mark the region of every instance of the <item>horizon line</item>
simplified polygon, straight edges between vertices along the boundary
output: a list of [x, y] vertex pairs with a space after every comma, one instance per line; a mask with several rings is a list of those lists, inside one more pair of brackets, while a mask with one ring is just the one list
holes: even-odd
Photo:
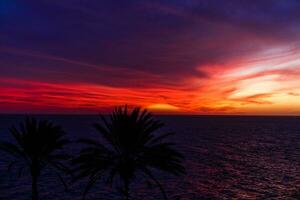
[[[155, 113], [151, 112], [152, 115], [157, 116], [167, 116], [182, 117], [186, 116], [203, 117], [207, 116], [216, 117], [300, 117], [300, 114], [223, 114], [183, 114], [179, 113], [175, 114], [169, 113]], [[0, 115], [17, 115], [32, 116], [30, 115], [36, 116], [40, 115], [41, 116], [60, 116], [58, 115], [65, 116], [89, 116], [98, 115], [102, 114], [106, 116], [106, 115], [110, 115], [110, 113], [100, 113], [102, 112], [94, 113], [1, 113], [0, 111]]]

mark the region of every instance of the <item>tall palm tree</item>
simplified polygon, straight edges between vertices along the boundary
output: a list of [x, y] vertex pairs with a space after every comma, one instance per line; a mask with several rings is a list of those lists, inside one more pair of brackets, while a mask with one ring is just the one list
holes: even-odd
[[[64, 138], [65, 133], [60, 126], [52, 124], [51, 122], [46, 121], [38, 121], [33, 118], [27, 118], [22, 124], [21, 122], [19, 129], [14, 127], [10, 129], [10, 132], [13, 136], [15, 140], [15, 143], [5, 142], [0, 143], [0, 149], [10, 154], [14, 159], [9, 163], [9, 169], [18, 164], [20, 168], [27, 167], [31, 175], [32, 181], [32, 200], [38, 200], [38, 180], [40, 176], [43, 169], [47, 166], [61, 171], [68, 172], [68, 168], [64, 164], [64, 160], [69, 159], [69, 155], [63, 152], [62, 150], [65, 145], [70, 142]], [[63, 181], [62, 177], [57, 173], [61, 181]]]
[[167, 199], [167, 196], [162, 186], [153, 174], [153, 169], [157, 169], [161, 171], [177, 175], [183, 174], [186, 171], [182, 165], [182, 155], [175, 150], [172, 143], [163, 140], [174, 133], [166, 133], [158, 134], [157, 131], [164, 125], [160, 121], [153, 119], [152, 115], [146, 110], [141, 111], [140, 108], [136, 108], [129, 112], [126, 105], [125, 107], [116, 107], [114, 111], [110, 116], [110, 120], [108, 120], [102, 115], [100, 115], [102, 123], [96, 123], [94, 126], [104, 140], [102, 140], [82, 139], [79, 142], [87, 146], [81, 150], [80, 155], [72, 161], [76, 166], [75, 170], [76, 174], [75, 179], [80, 179], [88, 176], [89, 181], [83, 194], [83, 198], [99, 178], [105, 177], [106, 182], [111, 185], [119, 180], [123, 196], [126, 200], [130, 199], [130, 184], [137, 174], [144, 174], [153, 181], [160, 189], [164, 198]]

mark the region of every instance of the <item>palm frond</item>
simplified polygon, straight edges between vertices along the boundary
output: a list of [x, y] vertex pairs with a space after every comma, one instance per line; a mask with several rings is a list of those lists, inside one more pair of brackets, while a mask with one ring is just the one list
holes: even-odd
[[168, 137], [171, 136], [175, 135], [175, 132], [168, 132], [166, 133], [165, 133], [159, 136], [149, 139], [148, 142], [149, 145], [153, 145], [157, 143], [162, 141]]
[[79, 141], [86, 146], [80, 151], [80, 155], [72, 160], [76, 167], [74, 170], [76, 173], [76, 179], [80, 179], [86, 177], [90, 177], [87, 192], [96, 180], [92, 177], [96, 174], [107, 174], [106, 183], [112, 185], [116, 176], [124, 183], [122, 190], [122, 194], [126, 196], [129, 194], [129, 187], [130, 183], [136, 176], [138, 171], [147, 169], [147, 174], [151, 179], [155, 179], [156, 185], [157, 183], [163, 192], [162, 186], [154, 177], [150, 170], [154, 168], [171, 174], [178, 175], [184, 174], [185, 170], [182, 164], [183, 157], [180, 153], [176, 151], [173, 144], [164, 140], [175, 133], [171, 132], [160, 134], [155, 133], [165, 125], [160, 121], [153, 118], [152, 114], [147, 111], [135, 107], [130, 113], [126, 104], [124, 107], [116, 107], [110, 116], [108, 121], [104, 116], [100, 115], [100, 123], [94, 124], [95, 129], [99, 132], [107, 144], [100, 144], [101, 140], [83, 139]]
[[101, 174], [95, 173], [97, 174], [94, 174], [90, 177], [86, 187], [83, 193], [83, 200], [84, 200], [87, 194], [92, 187], [97, 181], [99, 178]]
[[15, 157], [16, 165], [21, 163], [25, 164], [31, 173], [32, 177], [34, 174], [35, 176], [40, 175], [40, 171], [46, 166], [52, 165], [57, 169], [62, 171], [66, 171], [66, 167], [61, 162], [68, 160], [67, 154], [63, 153], [63, 149], [70, 141], [64, 138], [65, 134], [61, 126], [55, 125], [47, 120], [39, 121], [33, 118], [27, 117], [24, 122], [19, 125], [19, 128], [13, 127], [9, 130], [15, 140], [15, 143], [11, 143], [5, 142], [0, 143], [0, 150], [1, 150]]
[[26, 156], [22, 150], [17, 146], [14, 144], [6, 142], [2, 142], [1, 144], [0, 142], [0, 150], [1, 150], [8, 153], [13, 156], [17, 158], [25, 158]]

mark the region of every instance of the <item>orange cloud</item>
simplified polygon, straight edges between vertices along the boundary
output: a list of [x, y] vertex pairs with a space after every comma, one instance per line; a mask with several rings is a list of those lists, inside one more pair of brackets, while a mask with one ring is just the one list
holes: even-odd
[[[291, 53], [285, 53], [279, 52], [280, 55], [267, 56], [263, 55], [261, 59], [256, 59], [262, 56], [258, 53], [255, 57], [244, 58], [240, 60], [233, 60], [222, 65], [209, 65], [198, 68], [208, 76], [190, 76], [184, 77], [173, 84], [167, 84], [159, 81], [154, 84], [149, 80], [147, 87], [131, 87], [127, 85], [121, 86], [108, 85], [101, 83], [75, 82], [65, 82], [55, 83], [52, 81], [40, 81], [16, 78], [0, 78], [0, 108], [1, 112], [40, 112], [63, 113], [93, 113], [101, 111], [106, 112], [116, 105], [128, 104], [132, 106], [141, 106], [157, 113], [196, 114], [291, 114], [300, 115], [300, 100], [299, 95], [300, 81], [300, 52], [294, 51]], [[72, 64], [85, 65], [82, 63], [73, 63], [73, 61], [65, 60], [58, 58], [51, 58]], [[127, 73], [133, 73], [129, 69]], [[143, 77], [148, 77], [145, 73]], [[159, 80], [159, 76], [154, 77]]]

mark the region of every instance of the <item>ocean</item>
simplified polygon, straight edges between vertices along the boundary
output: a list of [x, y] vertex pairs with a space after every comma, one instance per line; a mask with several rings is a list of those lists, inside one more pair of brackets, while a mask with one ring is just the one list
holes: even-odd
[[[164, 130], [174, 131], [178, 134], [169, 139], [177, 144], [176, 148], [185, 156], [184, 164], [188, 173], [180, 177], [164, 174], [157, 174], [167, 192], [170, 200], [235, 199], [299, 199], [300, 193], [300, 117], [284, 117], [216, 116], [158, 116], [165, 124]], [[0, 153], [0, 199], [15, 200], [28, 200], [31, 196], [31, 183], [26, 169], [19, 178], [16, 173], [7, 171], [7, 155]], [[86, 183], [85, 179], [68, 187], [67, 191], [50, 169], [43, 173], [39, 183], [40, 200], [77, 200], [81, 199], [81, 194]], [[99, 136], [90, 125], [99, 120], [97, 116], [63, 115], [36, 116], [41, 119], [48, 119], [63, 126], [68, 135], [69, 139], [74, 140], [83, 137], [95, 138]], [[142, 176], [137, 178], [131, 189], [132, 199], [147, 200], [163, 199], [158, 189], [150, 183]], [[96, 200], [107, 199], [114, 200], [121, 199], [118, 191], [105, 185], [100, 180], [86, 198]], [[25, 117], [21, 115], [0, 115], [0, 141], [11, 141], [13, 137], [9, 135], [8, 128], [19, 123]], [[76, 155], [81, 147], [77, 143], [67, 149]]]

